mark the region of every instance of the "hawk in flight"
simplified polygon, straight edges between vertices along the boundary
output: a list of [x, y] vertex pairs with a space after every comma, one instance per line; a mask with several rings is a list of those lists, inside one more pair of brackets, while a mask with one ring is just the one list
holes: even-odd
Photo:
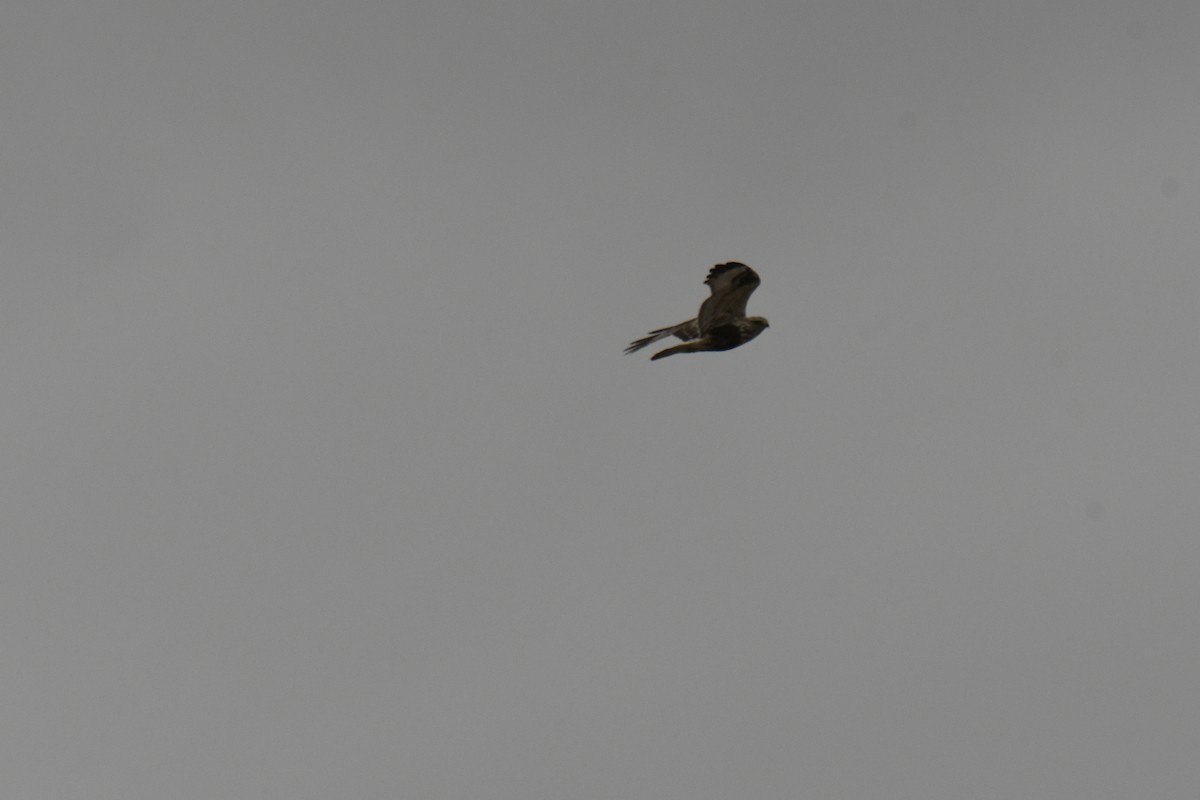
[[711, 288], [711, 295], [701, 305], [697, 318], [671, 326], [653, 331], [647, 336], [631, 343], [625, 350], [626, 355], [655, 342], [673, 335], [686, 342], [658, 352], [650, 360], [655, 360], [679, 353], [729, 350], [745, 344], [760, 334], [769, 324], [764, 317], [746, 317], [745, 310], [748, 298], [761, 282], [759, 276], [747, 265], [736, 262], [714, 265], [704, 283]]

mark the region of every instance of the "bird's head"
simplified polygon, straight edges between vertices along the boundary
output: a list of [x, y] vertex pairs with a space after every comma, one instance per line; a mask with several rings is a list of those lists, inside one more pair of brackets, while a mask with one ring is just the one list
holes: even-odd
[[769, 327], [768, 320], [763, 317], [755, 316], [753, 317], [748, 317], [747, 322], [753, 325], [759, 333], [763, 330]]

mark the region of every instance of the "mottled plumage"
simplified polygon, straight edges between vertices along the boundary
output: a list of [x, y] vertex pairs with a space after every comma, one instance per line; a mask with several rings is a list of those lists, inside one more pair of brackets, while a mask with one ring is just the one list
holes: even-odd
[[653, 331], [647, 336], [631, 343], [625, 350], [626, 355], [670, 336], [676, 336], [686, 342], [656, 353], [650, 360], [655, 360], [678, 353], [730, 350], [744, 344], [759, 335], [769, 324], [763, 317], [746, 317], [745, 310], [749, 296], [759, 285], [761, 278], [749, 267], [736, 261], [714, 266], [705, 281], [712, 293], [702, 304], [697, 317], [682, 323]]

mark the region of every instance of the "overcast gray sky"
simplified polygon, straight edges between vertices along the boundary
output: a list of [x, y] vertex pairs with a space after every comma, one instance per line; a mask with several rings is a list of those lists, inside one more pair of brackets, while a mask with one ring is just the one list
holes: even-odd
[[[1200, 783], [1200, 47], [1200, 3], [1180, 2], [710, 2], [407, 0], [403, 2], [22, 0], [0, 26], [0, 275], [1, 760], [6, 796], [32, 800], [204, 798], [592, 798], [942, 800], [1193, 798]], [[744, 260], [763, 276], [749, 309], [773, 326], [744, 349], [656, 361], [620, 352], [628, 340], [695, 314], [709, 266]]]

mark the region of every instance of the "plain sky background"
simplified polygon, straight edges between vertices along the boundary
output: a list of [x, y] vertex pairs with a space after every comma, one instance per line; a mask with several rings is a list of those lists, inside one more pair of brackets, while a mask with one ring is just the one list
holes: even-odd
[[[3, 795], [24, 800], [230, 798], [962, 800], [1196, 798], [1200, 770], [1200, 2], [875, 1], [727, 2], [22, 0], [6, 10], [0, 33], [0, 473]], [[744, 349], [657, 361], [621, 354], [628, 340], [695, 314], [708, 267], [732, 259], [752, 264], [764, 280], [749, 306], [773, 326]]]

